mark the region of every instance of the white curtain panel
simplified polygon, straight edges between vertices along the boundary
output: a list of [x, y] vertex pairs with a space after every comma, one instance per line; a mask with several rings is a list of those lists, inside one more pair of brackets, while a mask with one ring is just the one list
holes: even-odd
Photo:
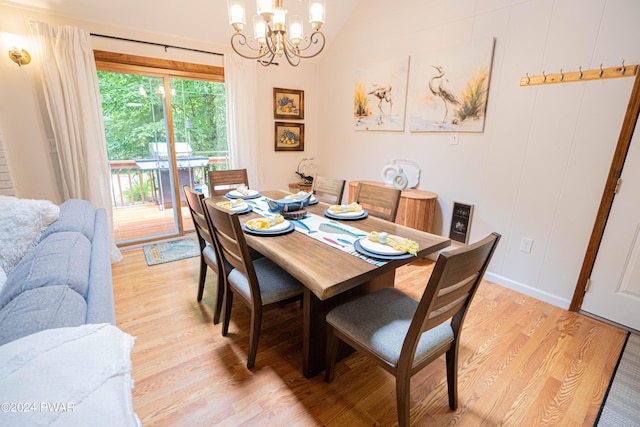
[[259, 190], [263, 188], [262, 169], [259, 164], [260, 158], [257, 125], [257, 62], [253, 60], [247, 60], [234, 53], [224, 56], [224, 68], [227, 103], [227, 121], [228, 143], [231, 168], [246, 168], [250, 187]]
[[[110, 193], [110, 175], [96, 67], [89, 32], [70, 26], [54, 26], [40, 22], [30, 22], [29, 24], [37, 51], [36, 57], [40, 67], [44, 95], [56, 142], [64, 196], [65, 200], [72, 198], [88, 200], [97, 208], [105, 208], [108, 214], [109, 225], [112, 226], [112, 207]], [[111, 253], [112, 263], [123, 259], [115, 244], [115, 240], [111, 232]]]

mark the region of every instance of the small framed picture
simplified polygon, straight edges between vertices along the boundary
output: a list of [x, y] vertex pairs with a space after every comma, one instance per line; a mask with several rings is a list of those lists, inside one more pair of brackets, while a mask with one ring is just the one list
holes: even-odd
[[275, 151], [304, 151], [304, 124], [300, 123], [295, 123], [275, 122]]
[[468, 243], [470, 228], [474, 205], [460, 202], [454, 202], [449, 237], [451, 239], [464, 244]]
[[274, 119], [304, 119], [304, 90], [298, 90], [275, 88], [273, 89], [274, 107]]

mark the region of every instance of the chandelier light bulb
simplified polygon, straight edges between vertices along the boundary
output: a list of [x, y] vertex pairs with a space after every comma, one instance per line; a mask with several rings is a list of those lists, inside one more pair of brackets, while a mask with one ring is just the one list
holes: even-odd
[[274, 3], [274, 0], [256, 0], [257, 10], [257, 14], [263, 17], [265, 21], [269, 21], [274, 13], [276, 6]]
[[302, 17], [298, 15], [295, 15], [290, 17], [289, 34], [290, 40], [296, 47], [302, 42], [303, 36], [303, 28]]
[[325, 21], [325, 11], [324, 0], [314, 0], [310, 1], [309, 14], [309, 22], [311, 23], [315, 30], [319, 30], [322, 25]]
[[229, 19], [229, 23], [233, 27], [235, 31], [240, 32], [242, 31], [246, 22], [245, 13], [245, 9], [243, 0], [228, 0]]
[[267, 25], [264, 21], [261, 16], [257, 15], [254, 18], [254, 37], [257, 42], [262, 46], [266, 45]]

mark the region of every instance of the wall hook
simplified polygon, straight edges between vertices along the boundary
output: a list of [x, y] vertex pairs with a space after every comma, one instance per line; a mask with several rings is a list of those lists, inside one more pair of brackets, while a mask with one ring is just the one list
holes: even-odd
[[564, 81], [564, 75], [562, 67], [560, 70], [560, 81]]
[[546, 82], [547, 76], [545, 74], [544, 69], [542, 72], [543, 77], [542, 81], [543, 83]]
[[579, 70], [579, 79], [581, 80], [583, 77], [583, 73], [580, 65]]
[[526, 84], [530, 84], [530, 78], [527, 72], [526, 74]]
[[603, 77], [602, 76], [604, 72], [603, 68], [602, 67], [603, 64], [601, 62], [600, 66], [599, 77]]
[[626, 61], [622, 60], [622, 64], [621, 73], [623, 75], [625, 75], [626, 71], [625, 65], [624, 62]]

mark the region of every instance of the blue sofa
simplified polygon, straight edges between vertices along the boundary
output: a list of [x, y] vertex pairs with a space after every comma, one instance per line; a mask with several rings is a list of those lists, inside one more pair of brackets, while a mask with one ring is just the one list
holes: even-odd
[[0, 345], [46, 329], [79, 326], [84, 324], [109, 323], [115, 325], [115, 313], [112, 281], [107, 217], [104, 209], [96, 209], [86, 200], [72, 199], [61, 204], [59, 218], [43, 231], [36, 245], [30, 248], [13, 270], [9, 274], [0, 294]]

